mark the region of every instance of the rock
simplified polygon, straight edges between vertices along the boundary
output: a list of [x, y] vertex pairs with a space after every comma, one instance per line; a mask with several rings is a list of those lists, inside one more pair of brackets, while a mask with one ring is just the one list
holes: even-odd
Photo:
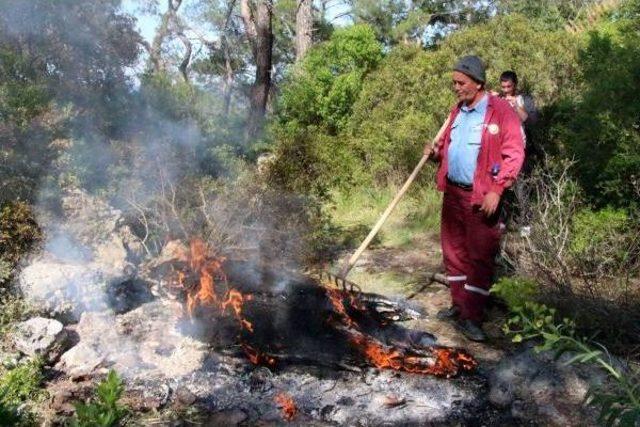
[[33, 262], [22, 270], [20, 277], [20, 283], [25, 296], [38, 310], [46, 311], [51, 315], [66, 320], [77, 320], [83, 311], [103, 311], [109, 309], [105, 296], [105, 291], [112, 282], [121, 282], [124, 277], [108, 274], [98, 265], [91, 263], [68, 263], [50, 259], [42, 258]]
[[49, 361], [53, 361], [57, 359], [65, 348], [67, 335], [63, 327], [62, 323], [56, 320], [39, 317], [35, 317], [17, 325], [13, 334], [13, 339], [15, 347], [23, 353], [29, 356], [42, 356]]
[[62, 355], [57, 368], [67, 373], [70, 378], [79, 378], [91, 376], [95, 373], [98, 367], [102, 365], [105, 359], [103, 355], [102, 355], [88, 344], [84, 343], [80, 343]]
[[223, 411], [212, 414], [207, 419], [204, 423], [204, 425], [211, 426], [230, 426], [228, 427], [236, 426], [244, 422], [247, 418], [247, 414], [239, 409], [233, 409], [231, 410]]
[[149, 302], [123, 315], [115, 315], [108, 313], [87, 312], [83, 313], [77, 326], [76, 331], [79, 337], [79, 344], [63, 355], [58, 368], [70, 375], [81, 375], [104, 364], [110, 366], [125, 377], [138, 378], [178, 378], [195, 372], [201, 368], [207, 355], [206, 346], [200, 342], [183, 335], [180, 331], [181, 306], [177, 303]]
[[73, 190], [62, 198], [64, 218], [55, 220], [50, 218], [42, 221], [47, 237], [43, 254], [26, 266], [20, 275], [19, 282], [27, 299], [37, 308], [61, 319], [77, 321], [81, 313], [87, 311], [103, 311], [110, 308], [110, 301], [107, 293], [112, 286], [117, 286], [132, 279], [136, 269], [131, 260], [139, 260], [142, 254], [142, 244], [124, 223], [121, 212], [99, 199], [79, 190]]
[[186, 387], [181, 386], [176, 389], [175, 394], [176, 401], [181, 405], [185, 406], [189, 406], [193, 404], [197, 400], [197, 396], [193, 393]]

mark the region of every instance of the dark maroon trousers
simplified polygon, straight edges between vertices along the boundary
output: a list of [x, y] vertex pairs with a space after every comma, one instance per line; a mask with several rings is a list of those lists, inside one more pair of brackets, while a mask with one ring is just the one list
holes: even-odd
[[487, 302], [495, 268], [495, 258], [498, 253], [503, 226], [497, 213], [488, 218], [479, 210], [479, 206], [471, 204], [472, 191], [463, 189], [454, 185], [447, 183], [444, 195], [441, 220], [441, 242], [445, 267], [452, 297], [452, 303], [460, 309], [460, 318], [481, 322], [483, 318], [485, 306]]

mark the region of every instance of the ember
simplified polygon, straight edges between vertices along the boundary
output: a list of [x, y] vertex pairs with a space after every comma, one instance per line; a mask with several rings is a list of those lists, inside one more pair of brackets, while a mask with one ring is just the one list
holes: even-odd
[[[268, 275], [247, 277], [241, 263], [228, 262], [199, 239], [194, 239], [187, 249], [178, 250], [176, 256], [181, 266], [173, 270], [176, 274], [173, 280], [186, 295], [186, 311], [191, 318], [215, 323], [215, 327], [205, 328], [211, 339], [222, 349], [237, 348], [237, 343], [251, 363], [272, 368], [287, 362], [321, 364], [354, 370], [366, 365], [418, 374], [426, 374], [448, 378], [475, 368], [477, 364], [471, 356], [462, 350], [435, 345], [435, 338], [424, 332], [407, 330], [393, 324], [398, 319], [414, 318], [409, 309], [403, 309], [400, 304], [371, 294], [362, 294], [318, 285], [318, 281], [290, 281], [296, 285], [289, 290], [274, 292], [265, 286]], [[226, 318], [239, 325], [239, 329], [225, 327]], [[428, 344], [414, 339], [416, 335], [427, 336]], [[251, 290], [244, 293], [239, 288]], [[252, 322], [248, 317], [261, 321]]]
[[292, 421], [295, 416], [297, 412], [297, 408], [294, 401], [291, 396], [285, 393], [279, 393], [274, 399], [276, 403], [282, 412], [282, 416], [285, 421]]
[[462, 351], [448, 348], [441, 348], [435, 347], [430, 350], [430, 355], [409, 355], [397, 349], [387, 347], [377, 341], [363, 335], [354, 335], [352, 342], [362, 350], [364, 354], [371, 362], [375, 366], [379, 368], [398, 370], [412, 373], [427, 374], [448, 378], [456, 375], [461, 370], [466, 371], [470, 371], [477, 367], [477, 362], [469, 355]]
[[[373, 365], [379, 368], [399, 370], [412, 373], [429, 374], [448, 378], [457, 375], [459, 371], [471, 371], [477, 367], [477, 363], [472, 356], [461, 350], [434, 346], [425, 354], [419, 354], [421, 350], [417, 349], [412, 351], [416, 355], [408, 355], [405, 351], [384, 345], [373, 338], [366, 335], [360, 331], [357, 324], [349, 314], [345, 305], [345, 292], [337, 289], [328, 289], [327, 294], [339, 316], [339, 321], [347, 327], [345, 331], [353, 345], [361, 351]], [[362, 311], [360, 302], [348, 306]], [[347, 295], [350, 301], [354, 301], [353, 295]]]
[[276, 359], [266, 354], [261, 352], [247, 344], [243, 342], [242, 347], [249, 360], [255, 365], [266, 365], [272, 367], [274, 367], [276, 363]]

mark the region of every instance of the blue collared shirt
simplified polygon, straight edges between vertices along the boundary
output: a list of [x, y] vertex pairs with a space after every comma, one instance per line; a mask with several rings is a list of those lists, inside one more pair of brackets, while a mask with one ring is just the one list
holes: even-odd
[[486, 93], [482, 98], [473, 108], [463, 105], [451, 128], [451, 141], [448, 150], [448, 176], [452, 181], [463, 184], [472, 185], [481, 143], [482, 132], [484, 127], [484, 120], [487, 108], [488, 100], [488, 96]]

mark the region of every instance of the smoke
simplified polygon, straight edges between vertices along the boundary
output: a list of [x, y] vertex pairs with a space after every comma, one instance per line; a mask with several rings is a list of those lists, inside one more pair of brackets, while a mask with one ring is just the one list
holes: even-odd
[[[138, 88], [124, 70], [140, 58], [139, 36], [134, 32], [132, 19], [118, 12], [119, 1], [54, 3], [43, 0], [29, 1], [8, 1], [1, 18], [5, 38], [18, 44], [26, 43], [44, 57], [43, 69], [56, 98], [51, 109], [70, 109], [64, 135], [54, 135], [68, 140], [40, 181], [38, 217], [46, 237], [42, 252], [25, 266], [20, 281], [25, 295], [54, 314], [74, 322], [94, 311], [106, 317], [106, 324], [117, 322], [117, 312], [131, 311], [148, 299], [136, 278], [142, 260], [157, 256], [168, 239], [203, 236], [217, 253], [237, 253], [246, 261], [252, 280], [259, 284], [262, 265], [272, 259], [287, 260], [289, 255], [303, 253], [300, 232], [307, 225], [302, 199], [267, 187], [238, 155], [244, 148], [244, 131], [238, 125], [239, 119], [221, 114], [223, 102], [216, 94], [188, 85], [168, 75], [142, 76]], [[114, 357], [114, 348], [124, 355], [134, 351], [149, 338], [113, 334], [92, 350], [104, 357]], [[166, 348], [177, 348], [184, 344], [178, 334], [159, 334], [152, 339]], [[283, 291], [289, 282], [283, 275], [275, 291]], [[114, 300], [131, 299], [121, 307], [114, 307]]]

